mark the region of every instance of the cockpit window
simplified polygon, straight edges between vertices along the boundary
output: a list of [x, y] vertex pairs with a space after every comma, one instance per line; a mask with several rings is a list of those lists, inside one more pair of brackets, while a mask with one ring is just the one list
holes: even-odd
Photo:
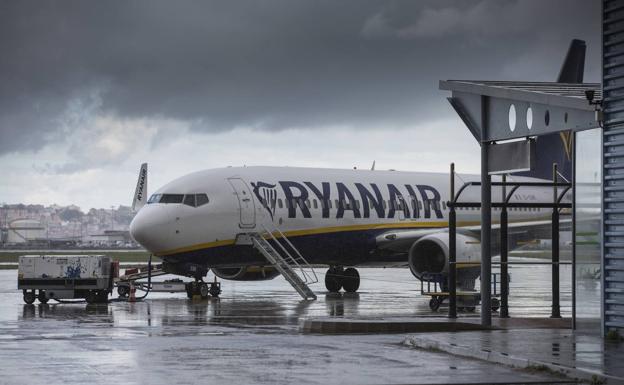
[[198, 207], [208, 203], [209, 201], [208, 195], [203, 193], [201, 194], [197, 194], [195, 195], [196, 201], [196, 207]]
[[184, 204], [193, 207], [195, 207], [195, 194], [186, 194], [184, 198]]
[[176, 204], [182, 203], [189, 206], [194, 207], [198, 207], [208, 203], [209, 201], [207, 194], [202, 193], [198, 194], [153, 194], [149, 199], [147, 203], [149, 204], [153, 203]]
[[162, 197], [159, 202], [167, 204], [168, 203], [182, 203], [184, 198], [184, 194], [163, 194]]

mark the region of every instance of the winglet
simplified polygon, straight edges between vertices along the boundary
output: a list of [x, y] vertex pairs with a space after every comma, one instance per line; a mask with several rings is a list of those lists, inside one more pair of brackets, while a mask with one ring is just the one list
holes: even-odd
[[143, 163], [141, 166], [134, 195], [132, 205], [132, 210], [135, 212], [142, 208], [145, 204], [147, 199], [147, 163]]
[[573, 39], [571, 43], [560, 71], [557, 81], [559, 83], [582, 83], [583, 81], [585, 59], [586, 47], [585, 41], [577, 39]]

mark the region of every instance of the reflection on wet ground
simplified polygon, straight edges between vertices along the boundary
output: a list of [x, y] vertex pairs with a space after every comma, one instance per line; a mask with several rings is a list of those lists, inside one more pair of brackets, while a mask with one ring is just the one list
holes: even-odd
[[[282, 278], [264, 282], [224, 282], [222, 298], [196, 302], [187, 300], [184, 294], [153, 293], [146, 301], [137, 303], [115, 302], [105, 305], [66, 304], [24, 305], [19, 291], [15, 290], [16, 270], [0, 271], [0, 367], [3, 373], [0, 383], [50, 384], [50, 377], [66, 383], [108, 383], [117, 380], [127, 383], [200, 383], [223, 381], [234, 383], [264, 382], [277, 383], [403, 383], [478, 382], [482, 380], [504, 383], [514, 380], [532, 381], [544, 379], [543, 375], [528, 374], [493, 365], [455, 358], [443, 354], [404, 348], [400, 344], [405, 335], [328, 336], [298, 334], [297, 327], [300, 318], [319, 316], [361, 318], [439, 316], [444, 314], [445, 308], [438, 313], [430, 313], [428, 299], [420, 296], [420, 286], [406, 269], [362, 269], [361, 291], [356, 294], [327, 294], [320, 283], [312, 287], [320, 297], [317, 301], [302, 301]], [[512, 269], [511, 315], [549, 315], [550, 269]], [[562, 270], [562, 301], [564, 313], [569, 311], [569, 274]]]

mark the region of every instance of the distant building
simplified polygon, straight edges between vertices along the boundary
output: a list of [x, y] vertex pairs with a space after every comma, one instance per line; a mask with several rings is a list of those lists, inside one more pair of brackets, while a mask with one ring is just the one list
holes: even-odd
[[32, 219], [17, 219], [9, 222], [7, 230], [6, 243], [13, 244], [21, 244], [33, 242], [38, 240], [42, 240], [46, 238], [46, 230], [40, 221]]
[[130, 244], [134, 245], [134, 242], [130, 235], [129, 231], [123, 230], [107, 230], [100, 234], [94, 234], [88, 235], [84, 241], [88, 243], [96, 244], [100, 245], [117, 246], [125, 246]]

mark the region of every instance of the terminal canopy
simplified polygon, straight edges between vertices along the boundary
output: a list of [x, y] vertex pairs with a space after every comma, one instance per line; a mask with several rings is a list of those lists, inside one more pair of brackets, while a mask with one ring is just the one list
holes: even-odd
[[518, 82], [514, 81], [484, 81], [448, 80], [439, 82], [439, 89], [451, 91], [452, 95], [448, 100], [479, 143], [542, 135], [567, 130], [576, 131], [599, 127], [596, 118], [595, 105], [601, 98], [601, 85], [597, 83]]

